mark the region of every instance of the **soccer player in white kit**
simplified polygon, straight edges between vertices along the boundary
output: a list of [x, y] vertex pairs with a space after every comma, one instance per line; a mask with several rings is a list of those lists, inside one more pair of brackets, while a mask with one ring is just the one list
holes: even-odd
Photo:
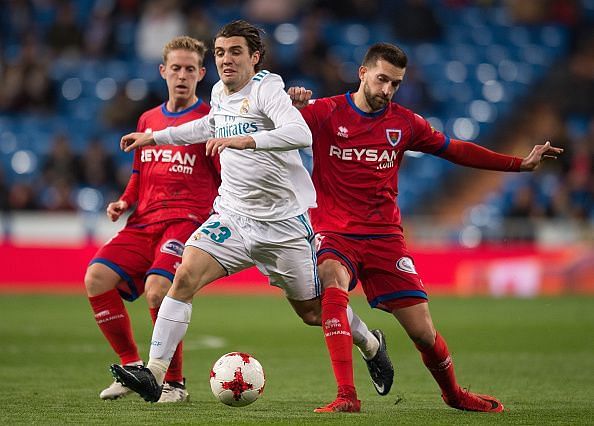
[[[181, 145], [206, 141], [207, 155], [220, 154], [221, 184], [215, 206], [215, 212], [189, 239], [171, 288], [161, 306], [151, 339], [150, 358], [146, 367], [124, 367], [112, 365], [112, 372], [118, 381], [141, 395], [146, 401], [159, 400], [162, 380], [177, 345], [186, 333], [191, 317], [193, 296], [198, 290], [217, 279], [256, 265], [261, 272], [269, 277], [270, 284], [282, 288], [296, 313], [309, 325], [320, 325], [320, 285], [317, 274], [313, 231], [306, 211], [316, 205], [313, 184], [299, 156], [298, 149], [312, 146], [311, 132], [298, 110], [293, 107], [280, 76], [259, 69], [264, 51], [258, 28], [244, 21], [235, 21], [223, 27], [215, 37], [214, 56], [221, 80], [213, 86], [211, 98], [211, 110], [208, 116], [180, 126], [150, 133], [133, 133], [122, 137], [121, 146], [126, 152], [142, 146], [170, 144]], [[385, 347], [351, 311], [351, 317], [359, 326], [359, 338], [353, 337], [366, 360], [374, 382], [385, 379], [391, 387], [393, 372]], [[384, 370], [389, 377], [378, 377], [377, 370]]]

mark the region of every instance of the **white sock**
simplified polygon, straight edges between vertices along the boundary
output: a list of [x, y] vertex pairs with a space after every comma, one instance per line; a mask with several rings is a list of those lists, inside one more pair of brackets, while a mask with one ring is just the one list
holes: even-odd
[[347, 314], [353, 338], [353, 343], [358, 347], [364, 358], [368, 360], [373, 358], [376, 354], [379, 348], [379, 343], [377, 339], [369, 330], [366, 324], [355, 314], [350, 305], [347, 305]]
[[166, 295], [159, 309], [158, 317], [155, 323], [151, 340], [148, 367], [154, 375], [158, 383], [162, 383], [166, 372], [177, 347], [179, 343], [185, 335], [191, 319], [192, 305], [188, 303], [178, 301]]

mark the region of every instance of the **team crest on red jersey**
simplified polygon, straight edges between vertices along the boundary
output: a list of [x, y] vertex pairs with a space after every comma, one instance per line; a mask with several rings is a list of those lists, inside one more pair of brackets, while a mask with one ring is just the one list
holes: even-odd
[[386, 129], [386, 136], [387, 138], [389, 143], [393, 146], [395, 146], [400, 142], [401, 138], [401, 129]]
[[399, 271], [406, 272], [412, 274], [417, 274], [414, 264], [411, 258], [407, 257], [402, 257], [396, 261], [396, 269], [401, 270]]
[[160, 251], [164, 253], [175, 255], [181, 257], [183, 254], [184, 248], [184, 244], [181, 242], [177, 240], [173, 239], [169, 239], [162, 245]]

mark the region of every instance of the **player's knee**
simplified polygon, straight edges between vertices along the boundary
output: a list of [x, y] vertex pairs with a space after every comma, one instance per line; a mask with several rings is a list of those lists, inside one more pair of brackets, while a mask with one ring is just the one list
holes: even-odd
[[161, 304], [163, 299], [167, 293], [166, 291], [164, 292], [159, 288], [150, 288], [146, 290], [146, 298], [148, 306], [152, 308], [159, 307]]
[[328, 259], [318, 266], [318, 271], [321, 283], [324, 289], [331, 288], [340, 288], [344, 290], [348, 289], [350, 278], [349, 274], [345, 267], [336, 260]]
[[174, 280], [174, 285], [178, 288], [185, 288], [190, 286], [192, 281], [192, 275], [189, 269], [182, 264], [177, 268]]
[[171, 281], [167, 278], [160, 275], [152, 274], [148, 276], [145, 285], [145, 296], [148, 304], [150, 308], [155, 308], [160, 306], [164, 298], [167, 294], [171, 286]]
[[300, 316], [304, 323], [310, 326], [320, 326], [321, 324], [321, 313], [312, 311], [309, 311], [304, 313], [300, 314]]
[[84, 281], [85, 288], [88, 296], [96, 296], [106, 292], [116, 287], [117, 284], [115, 285], [97, 268], [90, 266], [87, 270], [85, 274]]
[[173, 283], [172, 289], [169, 295], [180, 300], [191, 300], [193, 296], [197, 289], [196, 282], [197, 277], [192, 273], [190, 269], [186, 267], [182, 264], [176, 271], [175, 277]]
[[435, 339], [436, 335], [434, 330], [418, 329], [420, 330], [412, 330], [409, 334], [410, 337], [415, 344], [416, 345], [424, 348], [428, 348], [432, 347], [435, 343]]

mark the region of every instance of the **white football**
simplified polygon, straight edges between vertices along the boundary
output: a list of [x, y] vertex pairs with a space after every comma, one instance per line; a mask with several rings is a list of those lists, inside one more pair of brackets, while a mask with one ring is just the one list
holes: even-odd
[[265, 382], [265, 375], [261, 365], [257, 360], [247, 353], [236, 352], [232, 352], [224, 355], [216, 361], [211, 370], [210, 375], [210, 383], [213, 394], [224, 404], [235, 407], [240, 407], [248, 405], [257, 400], [264, 390]]

